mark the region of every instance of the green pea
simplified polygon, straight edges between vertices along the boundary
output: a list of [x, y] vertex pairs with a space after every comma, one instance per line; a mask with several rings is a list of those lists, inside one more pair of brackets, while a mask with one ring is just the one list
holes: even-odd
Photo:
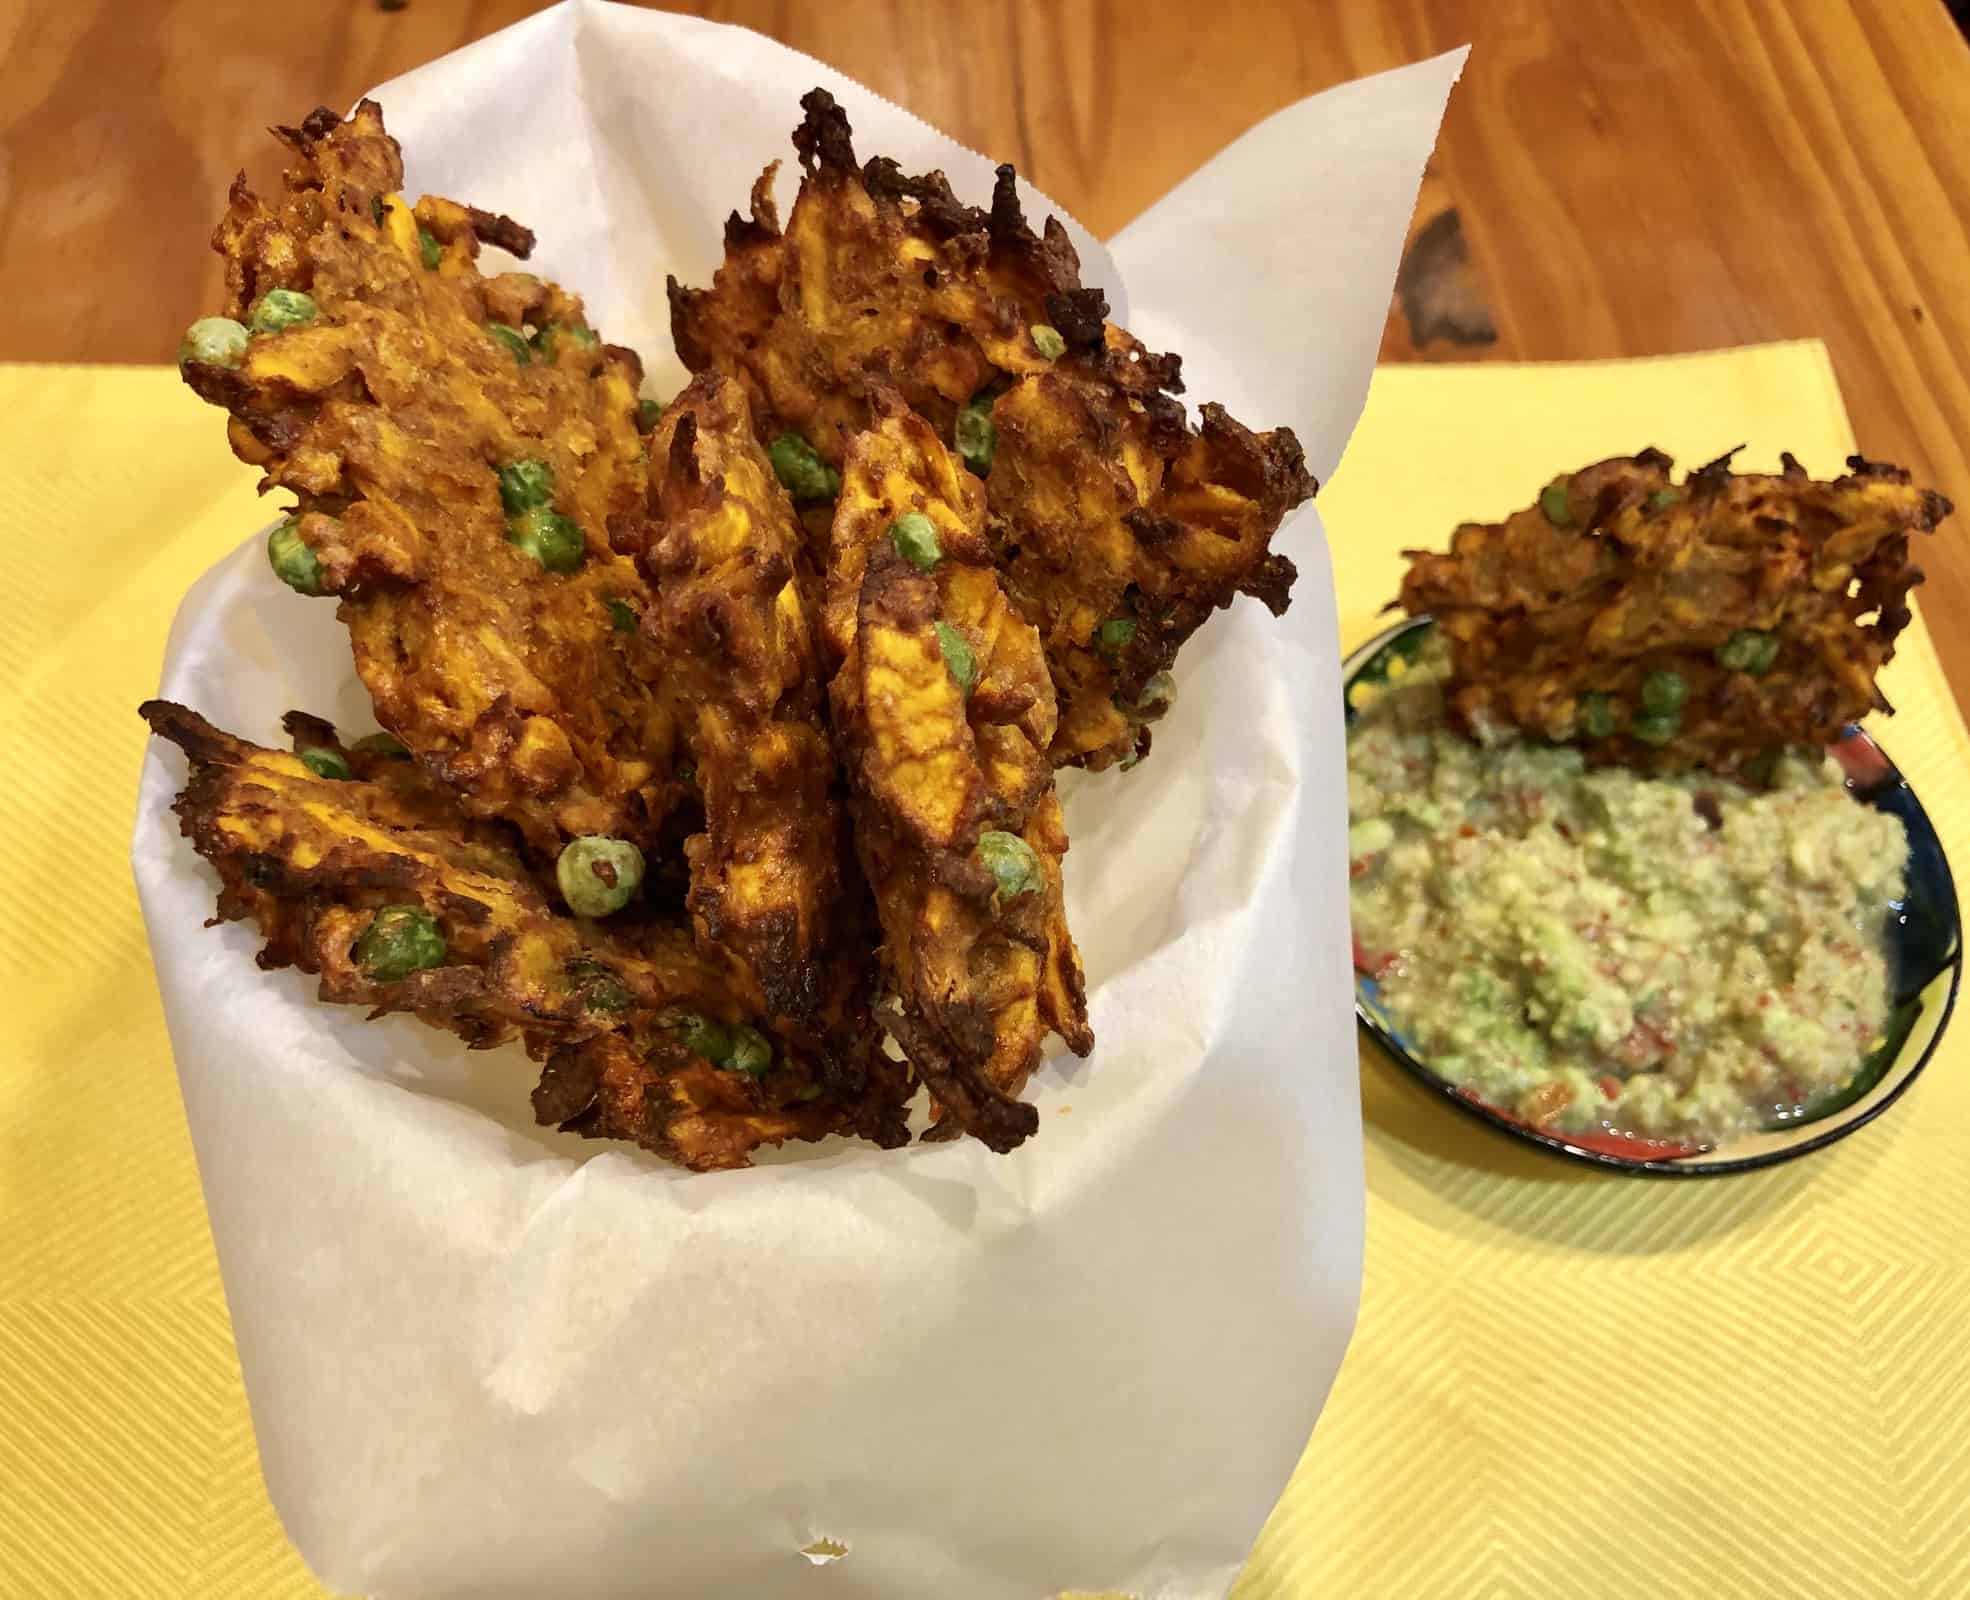
[[1033, 325], [1029, 331], [1033, 343], [1040, 356], [1049, 361], [1056, 360], [1065, 353], [1066, 347], [1065, 341], [1059, 332], [1048, 324]]
[[1547, 486], [1540, 494], [1540, 506], [1547, 519], [1556, 527], [1571, 526], [1572, 518], [1567, 486], [1563, 483], [1555, 483]]
[[607, 1013], [617, 1013], [627, 1010], [633, 1002], [633, 996], [626, 986], [612, 979], [602, 979], [591, 984], [584, 990], [583, 999], [585, 1008], [591, 1011]]
[[255, 332], [274, 333], [312, 321], [320, 312], [313, 298], [302, 292], [277, 288], [268, 291], [256, 301], [250, 312], [250, 325]]
[[981, 478], [989, 473], [997, 446], [997, 433], [992, 414], [995, 397], [988, 391], [980, 391], [959, 411], [954, 428], [954, 445], [969, 469]]
[[1175, 680], [1169, 671], [1158, 671], [1147, 680], [1135, 703], [1135, 715], [1138, 721], [1153, 721], [1163, 716], [1173, 706], [1176, 696]]
[[1736, 630], [1714, 653], [1716, 661], [1729, 670], [1745, 672], [1760, 677], [1771, 669], [1779, 652], [1779, 641], [1775, 635], [1761, 630]]
[[353, 959], [366, 976], [378, 983], [395, 983], [415, 972], [443, 965], [447, 944], [435, 918], [416, 904], [399, 904], [382, 907], [352, 948]]
[[1044, 882], [1037, 855], [1022, 837], [1010, 832], [990, 830], [981, 833], [977, 848], [978, 858], [995, 879], [998, 897], [1005, 899], [1040, 891]]
[[599, 346], [599, 336], [584, 323], [545, 326], [536, 330], [529, 341], [542, 360], [552, 360], [557, 335], [564, 334], [576, 345], [586, 348]]
[[772, 1069], [774, 1053], [770, 1042], [759, 1030], [741, 1022], [730, 1027], [731, 1047], [729, 1055], [721, 1064], [730, 1070], [762, 1077]]
[[561, 851], [556, 864], [556, 881], [566, 902], [575, 915], [594, 918], [606, 917], [626, 906], [644, 877], [644, 861], [640, 850], [630, 841], [599, 835], [588, 835], [571, 840]]
[[919, 570], [927, 572], [933, 569], [942, 558], [942, 550], [935, 525], [927, 515], [914, 511], [905, 514], [894, 521], [888, 530], [890, 539], [900, 555]]
[[634, 632], [639, 624], [636, 611], [625, 602], [619, 599], [611, 598], [605, 602], [615, 632]]
[[1096, 647], [1101, 654], [1112, 656], [1117, 654], [1131, 642], [1137, 630], [1136, 620], [1128, 617], [1116, 617], [1104, 621], [1096, 631]]
[[1615, 730], [1616, 720], [1615, 702], [1611, 695], [1600, 692], [1590, 692], [1581, 696], [1577, 708], [1577, 728], [1587, 736], [1598, 739], [1611, 736]]
[[724, 1065], [730, 1060], [733, 1050], [733, 1038], [724, 1024], [693, 1011], [682, 1011], [674, 1019], [684, 1047], [716, 1065]]
[[840, 475], [822, 459], [812, 445], [800, 434], [789, 431], [777, 435], [768, 448], [769, 459], [779, 480], [795, 501], [823, 501], [837, 498], [840, 487]]
[[1675, 713], [1649, 713], [1637, 717], [1630, 723], [1630, 731], [1636, 738], [1648, 743], [1658, 745], [1665, 744], [1677, 736], [1680, 731], [1680, 716]]
[[810, 1103], [821, 1098], [825, 1091], [824, 1087], [817, 1083], [809, 1083], [801, 1086], [795, 1091], [792, 1097], [794, 1101], [802, 1103]]
[[1670, 670], [1659, 669], [1648, 672], [1641, 681], [1640, 696], [1644, 712], [1660, 715], [1673, 715], [1679, 712], [1687, 699], [1689, 687], [1681, 674]]
[[1738, 629], [1712, 651], [1714, 659], [1727, 670], [1744, 671], [1756, 656], [1765, 636], [1760, 630]]
[[580, 527], [567, 517], [547, 507], [535, 507], [509, 522], [508, 541], [535, 558], [548, 571], [563, 575], [572, 574], [580, 568], [585, 558], [585, 543]]
[[638, 401], [638, 418], [640, 431], [648, 432], [653, 429], [661, 417], [663, 406], [662, 402], [654, 398], [644, 397]]
[[318, 557], [299, 535], [297, 518], [289, 517], [274, 527], [269, 534], [267, 549], [270, 564], [276, 576], [296, 592], [309, 596], [323, 595], [323, 571]]
[[612, 1014], [627, 1010], [635, 998], [624, 984], [610, 976], [600, 976], [585, 984], [581, 992], [582, 1005], [589, 1011]]
[[678, 763], [675, 770], [676, 777], [679, 782], [695, 786], [697, 779], [697, 770], [694, 762], [687, 759]]
[[237, 366], [246, 354], [250, 336], [246, 327], [234, 319], [223, 317], [205, 317], [194, 321], [187, 329], [178, 351], [178, 360], [181, 367], [192, 363], [230, 368]]
[[503, 323], [489, 323], [486, 330], [494, 339], [506, 348], [520, 366], [527, 366], [533, 357], [525, 337], [517, 330]]
[[1681, 499], [1681, 491], [1672, 487], [1664, 487], [1653, 492], [1648, 499], [1648, 505], [1651, 510], [1661, 510]]
[[1773, 746], [1763, 750], [1749, 760], [1742, 769], [1744, 777], [1752, 786], [1763, 789], [1771, 787], [1777, 771], [1778, 763], [1784, 753], [1784, 746]]
[[354, 776], [353, 770], [347, 760], [338, 750], [322, 747], [307, 747], [298, 751], [298, 757], [307, 768], [319, 777], [334, 781], [350, 781]]
[[390, 759], [409, 759], [410, 752], [403, 743], [387, 732], [376, 732], [359, 739], [352, 748], [358, 752]]
[[552, 499], [554, 475], [551, 467], [543, 461], [535, 459], [523, 459], [508, 464], [498, 470], [498, 485], [503, 506], [509, 515], [517, 516], [533, 508], [549, 505]]
[[635, 997], [613, 971], [599, 961], [583, 956], [570, 961], [564, 970], [576, 986], [583, 1006], [590, 1011], [613, 1013], [628, 1009]]
[[942, 655], [952, 676], [956, 681], [963, 695], [969, 696], [977, 682], [978, 668], [975, 652], [959, 630], [940, 620], [934, 624]]
[[440, 264], [443, 254], [443, 248], [439, 240], [427, 230], [418, 229], [418, 239], [420, 254], [423, 266], [428, 270], [435, 270]]

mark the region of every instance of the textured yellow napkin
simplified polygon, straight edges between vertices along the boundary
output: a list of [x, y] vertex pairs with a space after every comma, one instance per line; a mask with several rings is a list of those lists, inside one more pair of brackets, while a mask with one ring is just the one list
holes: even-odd
[[[1958, 1132], [1970, 1108], [1969, 1032], [1950, 1041], [1900, 1108], [1831, 1151], [1765, 1174], [1675, 1185], [1578, 1172], [1459, 1119], [1364, 1050], [1370, 1224], [1361, 1323], [1334, 1395], [1238, 1595], [1550, 1594], [1970, 1593], [1970, 1525], [1958, 1514], [1970, 1455], [1970, 1268], [1970, 1168]], [[144, 735], [133, 708], [151, 689], [173, 607], [190, 580], [267, 518], [211, 414], [165, 370], [0, 368], [6, 483], [0, 518], [15, 584], [0, 629], [0, 746], [12, 763], [0, 796], [0, 959], [9, 978], [12, 1047], [0, 1060], [0, 1594], [267, 1597], [321, 1594], [283, 1537], [264, 1493], [124, 851]], [[1691, 465], [1744, 438], [1755, 466], [1790, 446], [1815, 472], [1835, 470], [1851, 439], [1823, 349], [1811, 343], [1660, 362], [1555, 368], [1385, 369], [1340, 474], [1320, 498], [1334, 549], [1345, 643], [1371, 633], [1406, 544], [1439, 544], [1459, 519], [1502, 515], [1562, 468], [1653, 442]], [[1970, 751], [1925, 637], [1913, 631], [1887, 682], [1902, 715], [1880, 729], [1959, 860]]]

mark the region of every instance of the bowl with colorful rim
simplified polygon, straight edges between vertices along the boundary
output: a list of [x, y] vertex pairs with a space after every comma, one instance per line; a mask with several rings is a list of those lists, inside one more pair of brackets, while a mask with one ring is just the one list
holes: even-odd
[[[1719, 1175], [1765, 1168], [1825, 1147], [1874, 1120], [1900, 1099], [1928, 1064], [1952, 1016], [1963, 964], [1959, 906], [1951, 872], [1935, 828], [1909, 784], [1879, 744], [1863, 729], [1851, 726], [1827, 751], [1839, 765], [1855, 801], [1901, 820], [1911, 846], [1904, 897], [1883, 906], [1892, 1006], [1880, 1038], [1843, 1086], [1784, 1118], [1719, 1144], [1690, 1143], [1618, 1133], [1570, 1133], [1541, 1128], [1442, 1076], [1417, 1052], [1383, 1004], [1377, 976], [1356, 948], [1355, 1007], [1361, 1025], [1399, 1065], [1466, 1115], [1555, 1155], [1626, 1173], [1681, 1176]], [[1386, 682], [1392, 663], [1412, 661], [1434, 624], [1429, 617], [1414, 617], [1392, 626], [1351, 653], [1343, 665], [1345, 720], [1353, 725], [1355, 685]]]

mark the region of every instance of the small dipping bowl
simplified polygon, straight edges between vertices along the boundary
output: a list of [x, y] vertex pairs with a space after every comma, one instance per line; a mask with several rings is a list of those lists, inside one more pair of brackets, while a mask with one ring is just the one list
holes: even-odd
[[[1892, 814], [1904, 824], [1910, 848], [1904, 899], [1884, 905], [1892, 1002], [1880, 1045], [1862, 1060], [1846, 1086], [1794, 1115], [1716, 1146], [1610, 1133], [1570, 1134], [1541, 1129], [1438, 1075], [1410, 1044], [1383, 1006], [1375, 977], [1356, 970], [1356, 1010], [1361, 1025], [1406, 1070], [1465, 1114], [1555, 1155], [1626, 1173], [1681, 1176], [1721, 1175], [1765, 1168], [1824, 1148], [1883, 1114], [1901, 1098], [1931, 1059], [1953, 1012], [1963, 964], [1959, 907], [1952, 876], [1934, 826], [1900, 771], [1868, 733], [1851, 725], [1828, 750], [1846, 774], [1846, 787], [1859, 803]], [[1397, 624], [1354, 651], [1343, 664], [1344, 697], [1357, 681], [1385, 682], [1390, 661], [1411, 654], [1432, 619], [1418, 616]], [[1344, 713], [1350, 727], [1356, 714], [1350, 704]]]

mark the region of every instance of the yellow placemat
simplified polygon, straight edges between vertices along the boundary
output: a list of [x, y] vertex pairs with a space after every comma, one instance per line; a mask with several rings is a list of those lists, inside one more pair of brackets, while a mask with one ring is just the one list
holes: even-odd
[[205, 567], [265, 520], [251, 471], [230, 460], [217, 419], [168, 369], [0, 368], [0, 473], [13, 489], [0, 503], [0, 539], [12, 583], [0, 625], [0, 749], [12, 753], [0, 792], [0, 960], [8, 1001], [8, 1043], [0, 1061], [0, 1596], [272, 1597], [322, 1594], [284, 1537], [264, 1490], [126, 853], [145, 732], [133, 708], [152, 691], [176, 600]]
[[[1681, 1185], [1579, 1172], [1465, 1123], [1364, 1051], [1369, 1191], [1368, 1260], [1358, 1335], [1325, 1415], [1237, 1593], [1256, 1597], [1550, 1593], [1948, 1595], [1970, 1592], [1970, 1523], [1960, 1513], [1970, 1461], [1970, 1279], [1959, 1240], [1970, 1230], [1970, 1168], [1955, 1131], [1970, 1109], [1969, 1024], [1897, 1110], [1835, 1149], [1769, 1173]], [[12, 1046], [0, 1060], [0, 1595], [277, 1597], [321, 1594], [283, 1537], [262, 1484], [124, 850], [144, 735], [133, 706], [150, 691], [177, 596], [266, 514], [212, 417], [167, 370], [0, 368], [5, 545], [14, 583], [1, 628], [0, 959], [8, 978]], [[1678, 361], [1563, 368], [1390, 369], [1380, 373], [1346, 464], [1320, 501], [1334, 549], [1346, 643], [1365, 637], [1396, 580], [1401, 545], [1440, 543], [1458, 520], [1504, 514], [1558, 469], [1653, 442], [1692, 464], [1748, 436], [1755, 466], [1789, 446], [1816, 472], [1835, 469], [1851, 440], [1823, 350], [1799, 344]], [[1892, 668], [1887, 690], [1903, 713], [1881, 731], [1960, 861], [1970, 748], [1919, 627]]]

